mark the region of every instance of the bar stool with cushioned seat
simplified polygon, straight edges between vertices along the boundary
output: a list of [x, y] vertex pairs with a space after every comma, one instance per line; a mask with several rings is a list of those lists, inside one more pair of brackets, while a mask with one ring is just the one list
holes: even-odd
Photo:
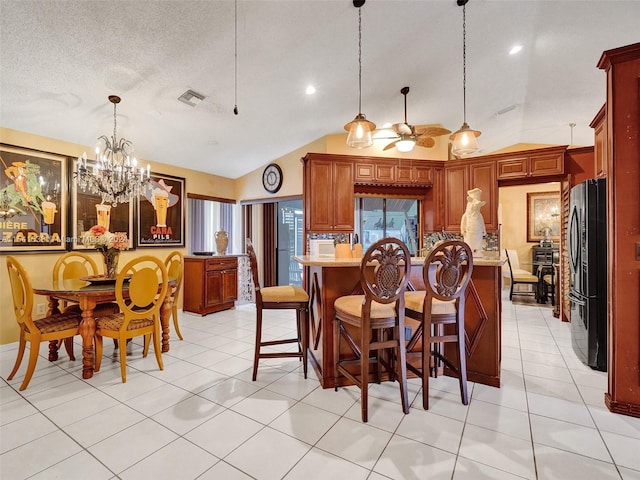
[[[421, 321], [406, 349], [411, 350], [422, 337], [422, 363], [421, 370], [408, 363], [407, 368], [420, 377], [422, 381], [423, 408], [427, 410], [429, 406], [429, 377], [431, 373], [431, 357], [434, 356], [434, 369], [441, 360], [458, 375], [462, 404], [468, 404], [464, 315], [465, 305], [465, 292], [471, 277], [473, 266], [472, 251], [467, 243], [457, 240], [447, 240], [436, 243], [423, 265], [423, 278], [426, 291], [413, 291], [404, 293], [406, 316]], [[456, 343], [456, 365], [440, 351], [440, 343]], [[431, 344], [435, 344], [435, 348], [431, 351]]]
[[[365, 294], [341, 296], [335, 300], [334, 339], [335, 388], [338, 389], [339, 375], [345, 376], [361, 389], [361, 415], [363, 423], [368, 421], [368, 385], [372, 380], [369, 373], [371, 360], [375, 361], [376, 369], [373, 380], [380, 383], [382, 368], [386, 367], [391, 379], [399, 381], [402, 409], [405, 414], [409, 413], [407, 390], [406, 355], [404, 333], [404, 294], [409, 278], [411, 263], [411, 257], [408, 248], [401, 240], [394, 238], [383, 238], [369, 247], [360, 262], [360, 286]], [[356, 359], [341, 358], [340, 345], [343, 337]], [[389, 350], [393, 350], [391, 355], [382, 355]], [[359, 366], [359, 373], [355, 373], [355, 366]]]
[[[251, 240], [246, 238], [246, 247], [250, 262], [255, 292], [256, 314], [256, 334], [252, 380], [256, 381], [259, 361], [262, 358], [276, 358], [297, 357], [302, 359], [304, 378], [307, 378], [307, 354], [308, 348], [307, 317], [309, 297], [305, 290], [300, 287], [291, 285], [283, 286], [260, 287], [258, 276], [257, 258]], [[280, 339], [269, 341], [262, 341], [263, 310], [273, 310], [276, 309], [294, 309], [296, 312], [297, 338]], [[292, 343], [298, 343], [298, 352], [285, 351], [279, 352], [262, 352], [261, 348]]]

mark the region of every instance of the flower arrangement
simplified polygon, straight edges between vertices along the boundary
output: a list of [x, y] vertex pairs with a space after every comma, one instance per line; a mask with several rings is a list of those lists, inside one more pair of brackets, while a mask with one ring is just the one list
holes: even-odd
[[83, 237], [83, 245], [87, 247], [92, 247], [101, 252], [103, 257], [105, 268], [105, 276], [108, 278], [116, 278], [118, 262], [120, 251], [128, 249], [129, 244], [126, 233], [121, 232], [113, 233], [108, 231], [106, 227], [99, 225], [93, 225]]
[[92, 247], [103, 252], [113, 249], [120, 251], [128, 249], [129, 245], [126, 233], [122, 232], [109, 232], [104, 226], [98, 225], [94, 225], [83, 235], [83, 245], [87, 247]]

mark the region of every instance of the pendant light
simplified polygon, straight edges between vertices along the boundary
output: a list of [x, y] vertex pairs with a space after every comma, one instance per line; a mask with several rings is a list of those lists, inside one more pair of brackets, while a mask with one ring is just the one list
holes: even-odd
[[481, 131], [472, 130], [466, 122], [466, 5], [469, 0], [457, 0], [457, 5], [463, 7], [463, 123], [459, 130], [453, 133], [449, 139], [453, 141], [452, 148], [452, 153], [456, 156], [465, 156], [476, 152], [478, 149], [477, 137], [481, 135]]
[[361, 113], [361, 99], [362, 67], [361, 55], [362, 33], [361, 8], [364, 4], [366, 0], [353, 0], [354, 7], [358, 8], [358, 43], [359, 93], [358, 108], [359, 112], [353, 120], [344, 126], [345, 130], [349, 132], [347, 138], [346, 142], [349, 147], [362, 149], [373, 145], [372, 131], [376, 128], [375, 124], [367, 120], [364, 114]]

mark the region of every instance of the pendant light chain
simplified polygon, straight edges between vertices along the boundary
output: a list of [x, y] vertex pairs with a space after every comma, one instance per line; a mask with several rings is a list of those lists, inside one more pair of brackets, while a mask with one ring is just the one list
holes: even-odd
[[235, 0], [234, 5], [234, 42], [235, 40], [234, 49], [234, 69], [235, 83], [234, 88], [235, 86], [234, 103], [234, 114], [238, 116], [237, 97], [238, 88], [237, 85], [238, 81], [237, 66], [237, 37], [238, 39], [237, 30], [237, 0]]
[[358, 9], [358, 21], [359, 25], [358, 32], [359, 39], [358, 44], [358, 53], [359, 75], [359, 92], [358, 109], [359, 115], [361, 112], [361, 102], [362, 80], [362, 31], [361, 10], [361, 6]]
[[466, 3], [463, 7], [463, 122], [466, 123]]

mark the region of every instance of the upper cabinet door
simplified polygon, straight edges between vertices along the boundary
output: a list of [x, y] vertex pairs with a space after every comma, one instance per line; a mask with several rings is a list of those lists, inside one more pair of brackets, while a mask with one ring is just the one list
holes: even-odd
[[333, 214], [333, 232], [338, 233], [353, 233], [354, 227], [354, 207], [353, 162], [345, 162], [337, 161], [333, 163], [333, 175], [332, 204]]
[[469, 189], [478, 188], [482, 189], [482, 195], [481, 199], [486, 202], [481, 210], [487, 231], [497, 230], [498, 226], [497, 211], [497, 194], [496, 161], [488, 161], [490, 162], [475, 163], [469, 164]]
[[346, 161], [310, 158], [305, 167], [305, 192], [304, 197], [306, 221], [308, 231], [314, 233], [353, 233], [354, 225], [354, 171], [353, 162]]

